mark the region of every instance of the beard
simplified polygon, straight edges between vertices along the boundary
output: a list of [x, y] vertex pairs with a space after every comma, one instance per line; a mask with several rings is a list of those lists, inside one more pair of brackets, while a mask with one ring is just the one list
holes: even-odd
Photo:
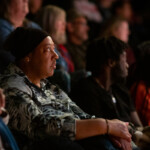
[[112, 68], [111, 73], [111, 80], [114, 82], [121, 83], [119, 82], [124, 82], [126, 80], [126, 76], [127, 77], [122, 69], [119, 64], [117, 64]]
[[61, 44], [66, 44], [67, 40], [66, 35], [66, 33], [59, 33], [59, 31], [56, 31], [53, 37], [54, 42], [58, 45]]

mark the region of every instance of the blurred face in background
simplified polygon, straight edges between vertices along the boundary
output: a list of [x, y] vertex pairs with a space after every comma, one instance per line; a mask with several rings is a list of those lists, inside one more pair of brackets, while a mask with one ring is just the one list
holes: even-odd
[[113, 2], [117, 1], [115, 0], [99, 0], [100, 5], [102, 5], [102, 7], [106, 8], [110, 8]]
[[9, 14], [10, 18], [9, 16], [11, 22], [14, 23], [19, 24], [16, 26], [21, 26], [23, 21], [25, 17], [29, 11], [28, 6], [28, 0], [11, 0], [9, 7]]
[[33, 14], [36, 13], [42, 6], [43, 0], [29, 0], [29, 8], [32, 14], [33, 12]]
[[129, 32], [129, 27], [128, 22], [124, 21], [121, 22], [117, 24], [119, 25], [114, 26], [112, 29], [112, 35], [113, 35], [117, 38], [121, 40], [126, 43], [128, 42], [130, 31]]
[[133, 11], [130, 3], [126, 2], [125, 2], [123, 6], [120, 8], [118, 8], [117, 13], [117, 14], [121, 16], [129, 21], [133, 21], [130, 19], [132, 19]]
[[55, 27], [55, 32], [54, 32], [52, 37], [55, 43], [58, 44], [65, 44], [66, 42], [66, 18], [65, 14], [63, 14], [59, 16], [56, 20], [54, 25]]
[[74, 37], [82, 42], [86, 42], [84, 41], [88, 40], [88, 34], [89, 28], [87, 24], [87, 20], [83, 17], [78, 17], [80, 18], [76, 18], [71, 24], [72, 28], [71, 33]]

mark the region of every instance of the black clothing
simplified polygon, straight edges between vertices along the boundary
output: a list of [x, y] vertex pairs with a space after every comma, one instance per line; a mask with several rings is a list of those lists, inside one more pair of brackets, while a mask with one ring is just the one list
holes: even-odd
[[[88, 77], [88, 78], [81, 80], [72, 90], [70, 94], [70, 96], [77, 104], [79, 106], [86, 112], [90, 114], [97, 116], [95, 117], [100, 117], [110, 119], [119, 119], [123, 121], [131, 121], [130, 114], [133, 111], [135, 111], [134, 105], [133, 105], [129, 95], [128, 96], [128, 92], [122, 87], [118, 85], [113, 85], [111, 89], [112, 89], [110, 93], [110, 90], [109, 92], [99, 86], [95, 80], [91, 77]], [[113, 99], [112, 97], [113, 95]], [[116, 100], [116, 104], [115, 102]]]

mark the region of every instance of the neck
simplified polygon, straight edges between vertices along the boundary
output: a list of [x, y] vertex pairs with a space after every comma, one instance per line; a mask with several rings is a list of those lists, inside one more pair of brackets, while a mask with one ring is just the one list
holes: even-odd
[[[21, 68], [22, 72], [23, 71], [30, 81], [31, 82], [37, 86], [40, 87], [40, 83], [41, 79], [39, 77], [38, 78], [36, 74], [33, 74], [33, 71], [29, 68], [23, 65], [20, 65], [19, 68]], [[31, 74], [31, 72], [32, 72], [32, 73]]]
[[36, 77], [28, 73], [26, 73], [26, 75], [30, 81], [38, 87], [40, 88], [41, 84], [40, 86], [40, 82], [41, 80], [37, 78], [34, 78]]
[[95, 80], [99, 86], [107, 91], [109, 91], [112, 84], [110, 76], [107, 74], [108, 75], [105, 74], [103, 75], [102, 75], [98, 77], [94, 77]]
[[23, 26], [23, 20], [19, 21], [21, 20], [18, 20], [14, 17], [10, 17], [9, 21], [12, 23], [15, 28]]

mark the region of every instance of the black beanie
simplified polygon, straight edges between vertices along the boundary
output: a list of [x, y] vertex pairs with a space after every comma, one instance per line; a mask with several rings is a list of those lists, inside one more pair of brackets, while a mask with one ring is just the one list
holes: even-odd
[[17, 61], [18, 60], [19, 60], [26, 56], [36, 48], [48, 35], [49, 37], [48, 33], [42, 30], [38, 29], [30, 28], [18, 27], [9, 35], [4, 44], [4, 49], [11, 52], [13, 56], [14, 55]]

